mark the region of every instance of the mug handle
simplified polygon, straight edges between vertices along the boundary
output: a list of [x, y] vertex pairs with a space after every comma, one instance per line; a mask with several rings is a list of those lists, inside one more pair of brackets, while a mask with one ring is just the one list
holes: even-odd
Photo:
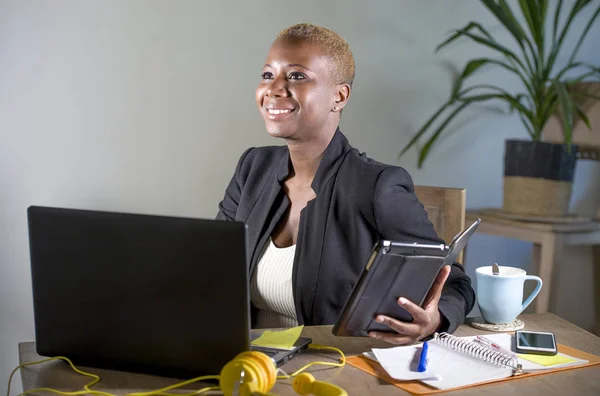
[[526, 275], [525, 277], [525, 281], [530, 280], [536, 281], [537, 282], [537, 286], [536, 287], [523, 303], [521, 309], [520, 313], [524, 311], [533, 300], [539, 293], [541, 289], [543, 283], [541, 278], [537, 276], [530, 275]]

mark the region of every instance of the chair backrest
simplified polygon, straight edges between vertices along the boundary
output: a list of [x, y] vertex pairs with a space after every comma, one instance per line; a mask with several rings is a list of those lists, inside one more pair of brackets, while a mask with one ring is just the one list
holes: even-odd
[[[423, 204], [434, 227], [439, 236], [443, 238], [448, 243], [452, 242], [453, 237], [465, 229], [466, 204], [466, 189], [462, 188], [451, 188], [443, 187], [423, 186], [415, 185], [415, 192], [419, 200]], [[463, 252], [461, 252], [458, 258], [459, 263], [463, 263]]]

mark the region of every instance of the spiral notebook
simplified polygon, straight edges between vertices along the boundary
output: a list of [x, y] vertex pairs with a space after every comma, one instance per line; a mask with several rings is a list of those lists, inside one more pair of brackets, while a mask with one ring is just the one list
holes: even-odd
[[[600, 358], [559, 344], [559, 353], [554, 360], [554, 364], [544, 365], [525, 359], [521, 356], [517, 357], [498, 352], [471, 341], [474, 337], [458, 337], [441, 332], [428, 342], [429, 348], [428, 354], [429, 364], [427, 371], [422, 374], [416, 370], [422, 345], [415, 345], [372, 350], [364, 356], [348, 357], [348, 363], [371, 374], [382, 378], [414, 394], [429, 394], [467, 387], [491, 382], [515, 379], [578, 367], [600, 363]], [[485, 335], [505, 348], [511, 349], [512, 337], [508, 333]]]

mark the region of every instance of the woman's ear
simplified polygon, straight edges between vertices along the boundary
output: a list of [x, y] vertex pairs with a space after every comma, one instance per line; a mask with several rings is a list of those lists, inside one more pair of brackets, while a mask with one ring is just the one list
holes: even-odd
[[349, 84], [340, 84], [336, 86], [336, 91], [335, 100], [332, 109], [333, 112], [340, 112], [344, 108], [348, 101], [351, 93], [351, 88]]

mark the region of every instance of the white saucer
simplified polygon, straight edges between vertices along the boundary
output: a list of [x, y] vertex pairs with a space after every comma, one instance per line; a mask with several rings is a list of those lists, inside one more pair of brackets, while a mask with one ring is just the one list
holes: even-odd
[[494, 324], [486, 322], [482, 317], [478, 317], [470, 319], [468, 322], [469, 325], [475, 328], [487, 331], [496, 332], [510, 332], [523, 329], [524, 327], [524, 323], [521, 319], [516, 319], [512, 322], [503, 324]]

